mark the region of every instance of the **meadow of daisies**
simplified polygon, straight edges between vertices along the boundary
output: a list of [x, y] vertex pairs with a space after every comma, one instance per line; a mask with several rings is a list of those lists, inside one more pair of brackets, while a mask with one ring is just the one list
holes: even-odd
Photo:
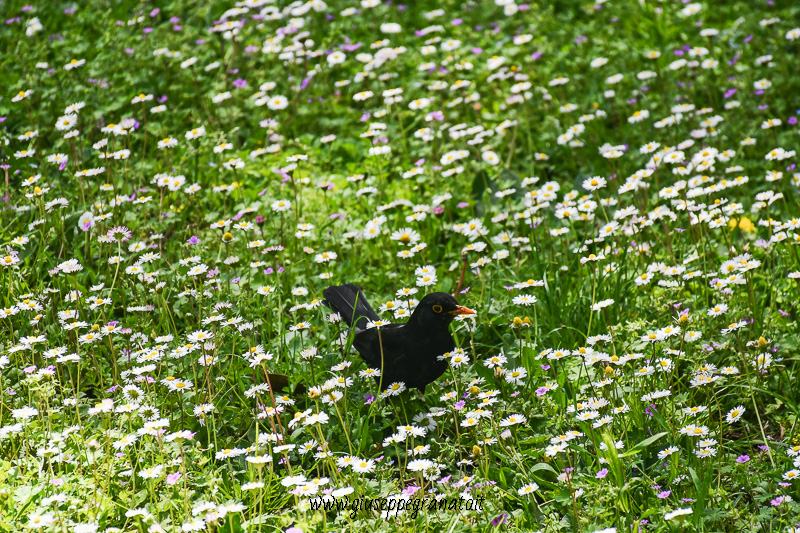
[[[800, 106], [800, 5], [780, 1], [432, 1], [428, 2], [244, 0], [58, 3], [5, 0], [0, 4], [0, 385], [0, 531], [96, 532], [251, 531], [303, 533], [329, 531], [800, 532], [800, 396], [797, 385], [800, 339], [800, 172], [796, 168]], [[399, 383], [379, 385], [352, 348], [346, 325], [322, 303], [322, 289], [340, 283], [358, 283], [386, 322], [404, 322], [427, 292], [448, 291], [478, 314], [461, 317], [450, 326], [459, 348], [443, 355], [450, 369], [422, 394]]]

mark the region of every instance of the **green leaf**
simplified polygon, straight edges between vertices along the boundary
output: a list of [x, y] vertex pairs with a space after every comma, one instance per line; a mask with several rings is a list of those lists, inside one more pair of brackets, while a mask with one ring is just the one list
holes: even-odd
[[694, 468], [689, 467], [689, 472], [693, 482], [697, 491], [697, 496], [694, 508], [694, 521], [695, 525], [698, 525], [705, 513], [705, 502], [708, 489], [708, 483], [699, 478]]
[[34, 495], [41, 491], [41, 487], [21, 486], [14, 491], [12, 499], [19, 505], [23, 505], [29, 501]]
[[668, 433], [666, 432], [661, 432], [646, 439], [636, 444], [632, 449], [625, 453], [619, 457], [626, 457], [637, 454], [641, 452], [647, 447], [660, 439]]
[[552, 473], [557, 476], [558, 474], [557, 472], [550, 464], [542, 462], [537, 464], [532, 467], [529, 471], [531, 473], [541, 470], [544, 470]]

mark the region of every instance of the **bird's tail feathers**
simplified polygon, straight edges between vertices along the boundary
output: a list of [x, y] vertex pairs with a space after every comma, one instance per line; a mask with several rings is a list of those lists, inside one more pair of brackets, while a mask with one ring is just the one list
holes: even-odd
[[331, 286], [323, 291], [323, 295], [325, 299], [324, 303], [334, 311], [338, 313], [347, 324], [352, 327], [354, 325], [360, 329], [365, 329], [369, 321], [374, 321], [380, 318], [370, 305], [357, 285], [349, 284], [337, 286]]

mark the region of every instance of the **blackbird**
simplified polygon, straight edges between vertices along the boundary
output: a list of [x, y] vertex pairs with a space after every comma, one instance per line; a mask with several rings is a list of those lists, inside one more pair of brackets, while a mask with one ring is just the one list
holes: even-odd
[[[443, 374], [447, 368], [447, 362], [437, 358], [455, 349], [455, 343], [449, 331], [449, 325], [457, 315], [475, 314], [475, 311], [459, 305], [454, 297], [447, 293], [437, 292], [426, 295], [419, 303], [407, 322], [388, 324], [380, 328], [380, 338], [378, 328], [367, 329], [368, 324], [380, 319], [359, 288], [351, 283], [339, 286], [331, 286], [323, 291], [324, 303], [339, 315], [355, 331], [353, 345], [369, 367], [381, 370], [383, 388], [395, 382], [402, 382], [409, 388], [416, 388], [424, 393], [425, 387]], [[383, 354], [382, 364], [381, 349]]]

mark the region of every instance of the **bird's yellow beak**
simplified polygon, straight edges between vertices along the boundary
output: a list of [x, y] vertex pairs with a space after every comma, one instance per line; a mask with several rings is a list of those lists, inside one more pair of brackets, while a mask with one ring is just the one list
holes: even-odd
[[449, 314], [454, 315], [469, 315], [476, 314], [476, 311], [473, 310], [463, 306], [457, 306], [454, 310], [450, 311]]

